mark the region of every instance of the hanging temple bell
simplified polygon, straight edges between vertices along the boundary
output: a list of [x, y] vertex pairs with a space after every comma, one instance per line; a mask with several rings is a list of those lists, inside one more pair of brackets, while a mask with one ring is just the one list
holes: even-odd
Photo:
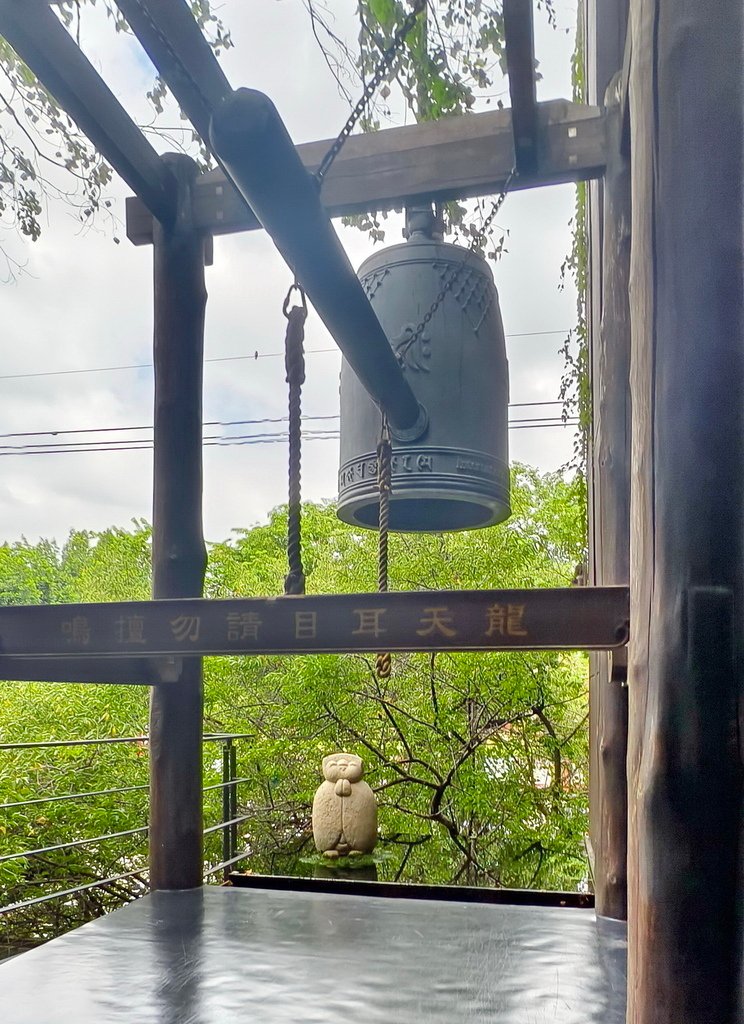
[[[436, 532], [480, 528], [501, 522], [510, 516], [508, 452], [508, 367], [497, 291], [487, 262], [475, 253], [443, 242], [438, 220], [430, 207], [419, 207], [407, 212], [407, 241], [374, 254], [362, 264], [358, 275], [415, 395], [426, 414], [425, 429], [415, 437], [392, 436], [392, 491], [390, 499], [390, 530], [400, 532]], [[381, 431], [381, 414], [344, 359], [340, 385], [340, 460], [338, 517], [345, 522], [367, 528], [378, 528], [379, 496], [376, 453]], [[434, 311], [421, 330], [421, 322]]]

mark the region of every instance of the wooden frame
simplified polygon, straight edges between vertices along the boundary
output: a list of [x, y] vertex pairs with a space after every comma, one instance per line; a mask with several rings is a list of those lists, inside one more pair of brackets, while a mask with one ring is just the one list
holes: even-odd
[[[590, 106], [536, 103], [531, 0], [504, 0], [504, 14], [512, 110], [452, 119], [350, 139], [325, 181], [322, 202], [328, 216], [396, 207], [423, 197], [464, 198], [498, 191], [517, 167], [512, 189], [605, 177], [590, 188], [590, 313], [595, 429], [592, 463], [592, 599], [609, 583], [629, 588], [633, 625], [628, 673], [621, 657], [592, 659], [592, 823], [599, 912], [622, 916], [625, 908], [625, 695], [630, 692], [629, 728], [630, 1004], [631, 1024], [735, 1024], [742, 1016], [741, 821], [744, 784], [738, 737], [742, 699], [741, 629], [736, 611], [744, 604], [744, 545], [739, 524], [744, 497], [744, 458], [741, 453], [744, 392], [742, 248], [743, 16], [740, 0], [722, 0], [713, 19], [704, 4], [682, 0], [587, 0]], [[206, 235], [256, 228], [257, 221], [220, 170], [201, 177], [155, 158], [106, 87], [38, 0], [0, 0], [0, 28], [139, 196], [128, 204], [128, 235], [137, 244], [154, 243], [156, 263], [156, 598], [199, 598], [203, 569], [199, 462], [201, 290]], [[111, 678], [153, 672], [153, 880], [163, 888], [199, 885], [198, 751], [201, 720], [201, 666], [196, 648], [189, 659], [110, 659]], [[121, 9], [205, 142], [214, 110], [232, 91], [182, 0], [117, 0]], [[189, 364], [181, 411], [172, 402], [180, 280], [197, 284], [185, 329]], [[61, 656], [50, 647], [49, 668], [86, 672], [78, 649]], [[0, 670], [38, 671], [38, 655], [18, 660], [0, 654]], [[326, 147], [320, 142], [297, 148], [305, 168], [316, 168]], [[185, 533], [166, 494], [172, 486], [189, 509]], [[598, 109], [612, 76], [624, 71], [607, 96], [607, 113]]]
[[[442, 120], [351, 136], [325, 178], [320, 198], [330, 217], [398, 208], [423, 198], [464, 199], [498, 193], [505, 184], [514, 165], [512, 113], [504, 110], [448, 117]], [[604, 171], [606, 151], [605, 121], [601, 108], [554, 100], [536, 105], [536, 115], [542, 160], [539, 168], [515, 178], [508, 188], [515, 191], [600, 177]], [[203, 173], [194, 184], [194, 226], [215, 235], [258, 229], [259, 223], [222, 170]], [[127, 199], [127, 235], [136, 246], [152, 243], [152, 216], [138, 197]], [[297, 152], [308, 172], [314, 173], [331, 144], [331, 139], [298, 145]]]

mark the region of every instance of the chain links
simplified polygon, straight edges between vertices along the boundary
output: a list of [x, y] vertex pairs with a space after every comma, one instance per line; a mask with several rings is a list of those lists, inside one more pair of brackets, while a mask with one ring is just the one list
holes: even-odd
[[[141, 0], [129, 0], [147, 23], [180, 72], [183, 79], [193, 88], [208, 111], [212, 110], [212, 105], [201, 89], [198, 82], [192, 76], [188, 67], [181, 59], [170, 43], [167, 37], [154, 20], [147, 7], [143, 6]], [[203, 140], [207, 145], [209, 140]]]
[[[385, 50], [371, 78], [365, 86], [363, 92], [339, 134], [327, 152], [314, 176], [319, 185], [339, 154], [384, 78], [406, 39], [414, 27], [419, 16], [425, 8], [427, 0], [415, 0], [413, 7], [394, 35], [389, 45]], [[149, 11], [140, 0], [131, 0], [156, 36], [185, 80], [192, 86], [207, 109], [211, 111], [211, 104], [191, 75], [189, 70], [174, 49], [165, 35], [153, 19]]]
[[396, 354], [401, 365], [409, 349], [415, 344], [438, 310], [446, 296], [458, 280], [476, 251], [476, 246], [484, 242], [490, 227], [506, 199], [510, 185], [516, 173], [516, 168], [512, 168], [507, 177], [499, 195], [494, 201], [488, 215], [473, 237], [466, 253], [452, 274], [445, 274], [444, 281], [437, 295], [429, 309], [413, 331], [398, 348]]
[[371, 78], [365, 86], [363, 93], [353, 109], [341, 131], [327, 152], [315, 174], [316, 181], [320, 184], [358, 122], [365, 112], [372, 97], [380, 85], [407, 37], [414, 27], [419, 16], [426, 6], [426, 0], [415, 0], [413, 7], [394, 35], [390, 44], [384, 52]]

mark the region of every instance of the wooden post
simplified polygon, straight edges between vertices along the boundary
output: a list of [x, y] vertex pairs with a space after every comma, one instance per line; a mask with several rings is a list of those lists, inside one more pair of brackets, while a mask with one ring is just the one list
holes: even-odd
[[[155, 378], [154, 434], [153, 598], [201, 597], [207, 558], [202, 529], [202, 379], [204, 322], [206, 299], [204, 275], [204, 235], [192, 227], [191, 192], [198, 167], [189, 157], [169, 154], [163, 158], [177, 181], [177, 215], [172, 228], [156, 224], [154, 235], [154, 356]], [[185, 658], [180, 683], [152, 686], [150, 722], [150, 879], [153, 889], [184, 889], [202, 885], [202, 658]]]
[[[604, 178], [588, 183], [587, 202], [589, 249], [587, 321], [589, 326], [589, 367], [592, 396], [593, 425], [588, 472], [590, 581], [596, 586], [605, 581], [629, 584], [630, 511], [630, 408], [629, 385], [630, 337], [628, 298], [630, 207], [629, 171], [622, 154], [620, 100], [618, 82], [625, 46], [628, 0], [585, 0], [585, 68], [589, 103], [607, 105], [607, 165]], [[617, 654], [590, 654], [590, 829], [597, 914], [622, 919], [627, 916], [627, 693]]]
[[742, 171], [744, 99], [742, 94], [743, 8], [740, 0], [719, 0], [714, 9], [698, 0], [632, 0], [630, 91], [632, 214], [631, 284], [633, 443], [631, 515], [631, 597], [629, 794], [629, 1024], [734, 1024], [741, 1021], [742, 900], [741, 883], [742, 764], [737, 742], [737, 705], [742, 695], [744, 444], [744, 320]]
[[[608, 161], [603, 186], [601, 293], [601, 319], [592, 347], [593, 407], [593, 581], [595, 585], [628, 584], [630, 548], [630, 472], [631, 416], [629, 388], [630, 324], [628, 301], [630, 243], [630, 192], [629, 165], [621, 153], [622, 114], [619, 74], [608, 89], [606, 99], [608, 126]], [[592, 768], [591, 838], [594, 857], [594, 884], [598, 914], [624, 920], [627, 915], [627, 778], [626, 773], [628, 710], [624, 651], [593, 655], [591, 688], [593, 761]]]

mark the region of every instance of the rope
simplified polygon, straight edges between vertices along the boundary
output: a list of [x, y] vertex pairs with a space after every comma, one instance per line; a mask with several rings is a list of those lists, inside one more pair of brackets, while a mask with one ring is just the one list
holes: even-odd
[[[302, 561], [301, 526], [301, 391], [305, 379], [304, 342], [304, 327], [307, 315], [307, 306], [304, 292], [296, 282], [290, 288], [284, 301], [283, 312], [288, 322], [285, 339], [285, 354], [286, 380], [288, 384], [288, 433], [289, 451], [288, 474], [288, 528], [287, 541], [288, 571], [283, 588], [287, 595], [305, 594], [305, 578]], [[289, 309], [292, 293], [296, 288], [302, 303]]]
[[[386, 593], [388, 589], [390, 496], [392, 489], [392, 448], [389, 429], [386, 417], [383, 417], [381, 436], [377, 449], [378, 483], [379, 492], [378, 543], [378, 592]], [[391, 653], [377, 653], [375, 665], [376, 674], [379, 679], [387, 679], [391, 677], [392, 664]]]

